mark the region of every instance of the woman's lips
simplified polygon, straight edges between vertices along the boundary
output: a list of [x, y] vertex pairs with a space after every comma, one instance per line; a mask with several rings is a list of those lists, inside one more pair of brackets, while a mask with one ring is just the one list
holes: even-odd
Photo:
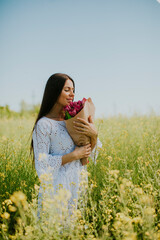
[[72, 99], [67, 99], [67, 101], [72, 102]]

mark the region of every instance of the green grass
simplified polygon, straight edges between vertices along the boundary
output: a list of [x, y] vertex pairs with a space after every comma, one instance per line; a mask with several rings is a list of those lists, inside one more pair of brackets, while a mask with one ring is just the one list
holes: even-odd
[[[36, 215], [36, 211], [37, 185], [39, 185], [39, 181], [35, 170], [32, 166], [32, 162], [29, 153], [30, 136], [34, 121], [34, 117], [3, 117], [0, 121], [0, 183], [0, 201], [1, 217], [0, 221], [1, 227], [1, 235], [2, 239], [110, 239], [122, 239], [126, 240], [133, 239], [160, 239], [160, 117], [153, 115], [147, 116], [141, 116], [135, 115], [129, 118], [120, 115], [116, 117], [112, 117], [105, 119], [96, 119], [96, 125], [99, 130], [99, 137], [103, 145], [98, 157], [96, 166], [90, 161], [88, 166], [89, 178], [89, 186], [85, 195], [77, 212], [74, 229], [71, 227], [70, 220], [67, 227], [60, 230], [66, 219], [59, 223], [54, 221], [60, 217], [54, 213], [52, 218], [45, 216], [43, 222], [37, 222]], [[21, 191], [27, 196], [27, 202], [24, 197], [17, 197], [17, 202], [14, 197], [11, 205], [16, 207], [16, 211], [10, 211], [6, 199], [9, 199], [13, 195], [15, 191]], [[50, 213], [53, 211], [54, 207], [52, 209], [48, 206]], [[7, 212], [10, 214], [8, 218]]]

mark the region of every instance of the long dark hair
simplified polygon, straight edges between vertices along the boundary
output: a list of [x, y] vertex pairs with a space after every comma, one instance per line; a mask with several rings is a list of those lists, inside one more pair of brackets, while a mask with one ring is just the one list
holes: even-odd
[[[44, 92], [42, 101], [38, 115], [36, 119], [32, 130], [31, 135], [32, 136], [35, 126], [39, 119], [48, 114], [51, 110], [57, 101], [65, 84], [65, 82], [68, 78], [69, 79], [73, 82], [74, 90], [75, 92], [75, 84], [72, 78], [66, 74], [60, 73], [56, 73], [52, 75], [51, 75], [48, 80], [46, 84]], [[33, 164], [34, 162], [33, 143], [33, 138], [31, 141], [30, 152], [31, 155], [33, 152]]]

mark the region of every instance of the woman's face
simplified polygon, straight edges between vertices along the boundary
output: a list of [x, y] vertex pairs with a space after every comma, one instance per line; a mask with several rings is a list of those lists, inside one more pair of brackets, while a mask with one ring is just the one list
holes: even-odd
[[73, 82], [69, 79], [67, 79], [60, 95], [58, 99], [57, 103], [61, 104], [63, 107], [67, 105], [69, 105], [69, 103], [73, 101], [74, 95], [74, 89]]

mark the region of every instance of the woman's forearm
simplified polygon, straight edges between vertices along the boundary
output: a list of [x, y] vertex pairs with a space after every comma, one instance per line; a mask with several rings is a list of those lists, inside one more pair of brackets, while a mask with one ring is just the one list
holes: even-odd
[[62, 156], [62, 164], [60, 165], [63, 165], [67, 163], [71, 162], [75, 160], [83, 159], [84, 158], [88, 158], [90, 156], [91, 150], [91, 144], [87, 144], [87, 145], [79, 147], [76, 146], [73, 152], [66, 154]]
[[75, 160], [79, 160], [76, 158], [76, 155], [74, 151], [73, 152], [66, 154], [62, 156], [62, 165], [63, 165], [67, 163], [71, 162]]

